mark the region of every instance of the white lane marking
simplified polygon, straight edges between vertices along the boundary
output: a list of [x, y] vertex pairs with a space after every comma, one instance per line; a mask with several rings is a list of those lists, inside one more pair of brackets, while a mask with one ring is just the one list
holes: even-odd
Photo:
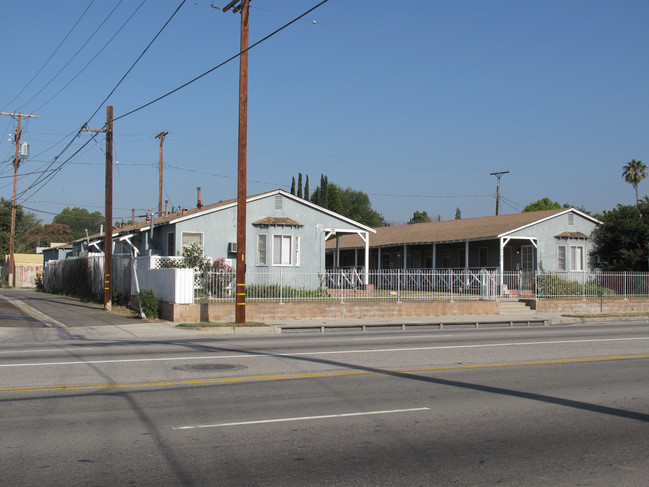
[[173, 427], [174, 430], [184, 430], [193, 429], [212, 428], [232, 426], [236, 426], [253, 425], [275, 423], [302, 421], [328, 419], [361, 416], [389, 414], [424, 411], [431, 409], [427, 407], [422, 407], [420, 408], [414, 408], [393, 410], [375, 411], [337, 414], [313, 416], [274, 419], [227, 423], [200, 425]]
[[[367, 337], [353, 338], [349, 338], [349, 341], [360, 341], [383, 340], [393, 340], [397, 337], [393, 336], [387, 336], [383, 337]], [[427, 338], [431, 338], [431, 335], [422, 335], [418, 336], [414, 335], [410, 335], [406, 336], [397, 336], [401, 339], [414, 339]], [[435, 338], [444, 337], [450, 337], [454, 335], [450, 334], [445, 334], [443, 335], [434, 335]]]
[[231, 355], [220, 355], [169, 357], [130, 359], [114, 359], [79, 361], [46, 362], [32, 363], [0, 364], [0, 368], [7, 367], [21, 367], [67, 365], [82, 365], [116, 363], [153, 362], [174, 361], [211, 360], [251, 358], [273, 358], [336, 355], [371, 353], [387, 353], [444, 350], [488, 348], [520, 346], [549, 345], [585, 343], [636, 341], [649, 340], [649, 337], [631, 337], [627, 338], [595, 339], [572, 340], [538, 341], [485, 344], [418, 347], [348, 350], [338, 350], [314, 352], [280, 353], [275, 354], [269, 353], [262, 353], [254, 354], [246, 353]]

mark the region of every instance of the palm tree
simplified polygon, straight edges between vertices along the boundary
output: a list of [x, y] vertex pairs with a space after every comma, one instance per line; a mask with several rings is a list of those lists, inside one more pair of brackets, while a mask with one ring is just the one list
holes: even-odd
[[635, 191], [636, 198], [635, 200], [636, 208], [638, 205], [638, 184], [647, 177], [647, 166], [640, 161], [633, 160], [623, 166], [623, 173], [622, 175], [626, 182], [632, 185]]

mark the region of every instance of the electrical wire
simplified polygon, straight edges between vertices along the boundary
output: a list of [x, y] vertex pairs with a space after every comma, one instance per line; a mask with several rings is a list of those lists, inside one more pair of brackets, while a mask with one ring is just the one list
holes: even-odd
[[315, 6], [271, 33], [251, 45], [246, 49], [240, 52], [189, 81], [149, 102], [124, 114], [114, 118], [113, 121], [119, 120], [135, 113], [181, 90], [218, 69], [224, 66], [277, 34], [329, 1], [330, 0], [323, 0]]
[[[153, 43], [159, 36], [180, 9], [185, 4], [186, 0], [183, 0], [153, 39], [116, 85], [89, 118], [87, 122], [78, 130], [76, 134], [68, 143], [65, 147], [54, 159], [49, 165], [48, 169], [52, 167], [61, 156], [67, 151], [74, 141], [88, 125], [103, 105], [110, 97], [142, 57], [148, 50]], [[67, 163], [81, 151], [90, 141], [96, 139], [97, 133], [94, 133], [90, 140], [85, 143], [81, 148], [60, 164], [56, 170], [50, 173], [46, 177], [39, 178], [34, 182], [25, 190], [20, 193], [21, 196], [32, 189], [36, 188], [30, 197], [44, 187], [63, 167]]]
[[86, 41], [82, 45], [76, 52], [54, 76], [34, 95], [26, 102], [22, 106], [29, 104], [33, 100], [59, 76], [84, 48], [103, 26], [113, 14], [121, 4], [124, 0], [120, 0], [117, 4], [110, 12], [103, 21]]
[[144, 4], [147, 0], [143, 0], [140, 4], [113, 35], [104, 45], [76, 75], [71, 79], [56, 93], [33, 111], [37, 112], [40, 110], [55, 98], [82, 74], [89, 66], [106, 48], [115, 38], [122, 30], [131, 20]]
[[[47, 65], [58, 51], [74, 30], [90, 8], [94, 4], [95, 0], [91, 0], [90, 4], [88, 6], [74, 24], [63, 39], [58, 45], [49, 57], [36, 73], [27, 84], [25, 84], [18, 94], [13, 97], [5, 106], [8, 106], [26, 90]], [[0, 111], [5, 111], [5, 108], [4, 108]]]

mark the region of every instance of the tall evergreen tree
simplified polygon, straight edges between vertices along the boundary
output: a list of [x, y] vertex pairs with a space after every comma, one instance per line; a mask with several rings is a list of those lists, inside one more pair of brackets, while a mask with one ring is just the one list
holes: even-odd
[[292, 177], [291, 187], [290, 192], [292, 195], [295, 195], [295, 177]]
[[303, 197], [302, 184], [302, 173], [298, 173], [298, 178], [297, 195], [300, 199], [301, 198]]
[[306, 175], [306, 178], [304, 190], [304, 198], [305, 200], [309, 200], [310, 199], [309, 190], [309, 177], [310, 176]]
[[455, 218], [455, 220], [461, 220], [462, 218], [461, 214], [461, 210], [458, 206], [456, 209]]

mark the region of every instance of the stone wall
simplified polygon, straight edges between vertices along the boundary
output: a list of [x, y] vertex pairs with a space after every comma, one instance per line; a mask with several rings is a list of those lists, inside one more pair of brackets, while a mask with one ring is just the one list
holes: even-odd
[[[246, 307], [246, 321], [260, 321], [320, 318], [382, 318], [428, 316], [447, 316], [494, 315], [499, 313], [497, 302], [493, 300], [477, 301], [438, 301], [388, 302], [383, 301], [369, 302], [303, 302], [279, 303], [247, 302]], [[161, 303], [161, 318], [172, 322], [235, 322], [235, 303], [211, 303], [184, 305]]]

